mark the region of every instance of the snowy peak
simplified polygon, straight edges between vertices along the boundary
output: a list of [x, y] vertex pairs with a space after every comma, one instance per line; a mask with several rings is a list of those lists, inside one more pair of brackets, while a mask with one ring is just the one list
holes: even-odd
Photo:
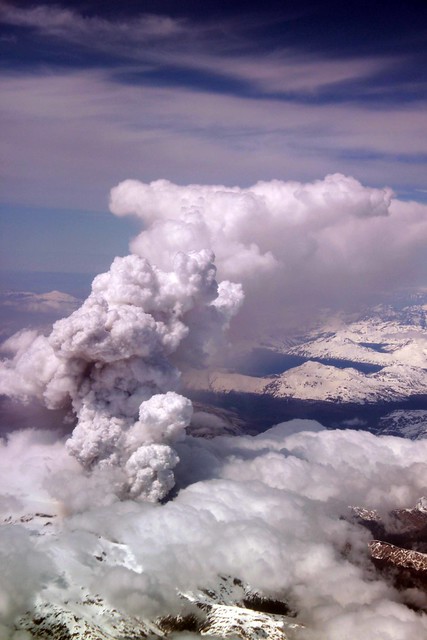
[[340, 402], [372, 403], [382, 401], [392, 401], [414, 395], [427, 393], [427, 372], [414, 367], [396, 364], [385, 367], [379, 372], [364, 374], [352, 368], [341, 369], [315, 362], [309, 361], [289, 372], [283, 374], [271, 385], [274, 395], [295, 397], [312, 400]]

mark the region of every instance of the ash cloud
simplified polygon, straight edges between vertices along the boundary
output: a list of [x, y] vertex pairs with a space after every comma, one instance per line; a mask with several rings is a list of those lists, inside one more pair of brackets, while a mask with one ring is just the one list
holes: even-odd
[[243, 328], [248, 334], [283, 328], [290, 322], [299, 325], [317, 313], [320, 307], [332, 306], [357, 307], [399, 287], [421, 281], [425, 276], [425, 249], [427, 237], [427, 206], [400, 201], [394, 197], [392, 190], [366, 187], [352, 177], [336, 174], [311, 183], [276, 180], [258, 183], [248, 188], [200, 185], [179, 186], [165, 180], [145, 184], [135, 180], [124, 181], [112, 190], [110, 208], [116, 216], [132, 215], [142, 220], [142, 232], [130, 244], [134, 253], [156, 259], [160, 265], [167, 266], [174, 251], [207, 248], [215, 252], [219, 277], [240, 281], [245, 289], [245, 307], [238, 320], [239, 332]]

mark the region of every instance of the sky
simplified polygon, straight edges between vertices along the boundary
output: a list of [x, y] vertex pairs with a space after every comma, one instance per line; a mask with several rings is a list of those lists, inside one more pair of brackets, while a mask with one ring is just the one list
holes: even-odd
[[390, 186], [400, 199], [425, 201], [427, 188], [425, 180], [427, 159], [426, 56], [427, 7], [424, 1], [388, 2], [386, 10], [379, 3], [322, 1], [244, 3], [172, 1], [108, 2], [55, 2], [0, 2], [0, 107], [2, 160], [0, 205], [2, 265], [5, 285], [12, 283], [11, 272], [39, 273], [48, 281], [47, 272], [91, 274], [107, 269], [114, 255], [125, 255], [135, 228], [131, 219], [114, 219], [108, 211], [109, 190], [129, 177], [146, 183], [163, 178], [181, 185], [192, 183], [247, 187], [260, 180], [313, 181], [338, 171], [372, 187]]

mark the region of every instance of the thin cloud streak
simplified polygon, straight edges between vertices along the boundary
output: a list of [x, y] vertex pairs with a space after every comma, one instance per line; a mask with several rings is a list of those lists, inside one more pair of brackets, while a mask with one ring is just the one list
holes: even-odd
[[212, 55], [199, 56], [196, 60], [184, 54], [180, 60], [190, 67], [202, 69], [208, 72], [225, 73], [237, 82], [246, 82], [251, 86], [254, 93], [267, 94], [282, 94], [286, 96], [294, 95], [296, 99], [306, 96], [314, 96], [323, 88], [351, 81], [362, 81], [377, 73], [385, 71], [393, 65], [393, 58], [361, 58], [356, 57], [350, 60], [342, 60], [322, 58], [308, 54], [297, 53], [291, 49], [284, 49], [256, 57], [251, 55], [219, 57]]
[[[137, 20], [114, 22], [96, 17], [84, 17], [72, 10], [54, 6], [40, 5], [25, 9], [18, 8], [7, 2], [0, 2], [0, 18], [4, 23], [16, 26], [23, 26], [37, 29], [44, 35], [64, 38], [84, 44], [84, 39], [89, 35], [97, 36], [103, 40], [112, 36], [116, 39], [128, 39], [137, 40], [142, 37], [147, 38], [161, 38], [174, 36], [183, 30], [183, 21], [164, 16], [152, 14], [142, 14]], [[94, 46], [99, 45], [99, 41], [93, 43]]]

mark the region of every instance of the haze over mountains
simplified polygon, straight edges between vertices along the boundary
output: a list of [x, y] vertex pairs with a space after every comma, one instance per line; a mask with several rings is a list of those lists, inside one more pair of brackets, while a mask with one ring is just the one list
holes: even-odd
[[[285, 339], [274, 337], [266, 338], [248, 353], [230, 358], [228, 368], [201, 372], [196, 370], [185, 372], [183, 380], [188, 392], [198, 398], [205, 397], [224, 407], [239, 403], [252, 428], [262, 428], [271, 415], [269, 410], [266, 418], [266, 398], [270, 398], [276, 414], [286, 420], [293, 416], [318, 418], [326, 425], [336, 427], [357, 426], [375, 431], [386, 428], [388, 417], [394, 422], [393, 411], [404, 407], [407, 414], [405, 424], [409, 434], [411, 419], [418, 425], [424, 416], [427, 389], [426, 366], [426, 295], [422, 291], [399, 297], [393, 304], [377, 305], [358, 314], [335, 314], [331, 312], [305, 333], [300, 330], [288, 331]], [[236, 393], [246, 398], [237, 400]]]

